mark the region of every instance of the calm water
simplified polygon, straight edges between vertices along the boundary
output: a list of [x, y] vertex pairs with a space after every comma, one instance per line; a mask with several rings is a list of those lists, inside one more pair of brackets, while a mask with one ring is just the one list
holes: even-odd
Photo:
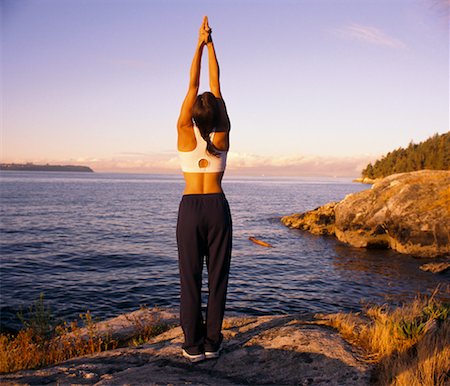
[[[99, 318], [111, 317], [123, 312], [137, 309], [139, 305], [177, 307], [179, 299], [178, 271], [175, 232], [177, 212], [183, 186], [181, 178], [177, 176], [38, 172], [10, 172], [1, 172], [1, 224], [0, 228], [1, 264], [1, 325], [8, 328], [18, 328], [17, 312], [22, 308], [26, 309], [43, 292], [56, 317], [69, 321], [88, 309]], [[435, 275], [419, 271], [420, 260], [389, 251], [361, 250], [346, 246], [329, 237], [319, 237], [286, 228], [279, 221], [280, 216], [314, 208], [327, 202], [344, 198], [346, 194], [368, 188], [367, 186], [340, 179], [226, 178], [223, 183], [233, 216], [234, 244], [227, 310], [248, 315], [297, 312], [328, 312], [360, 309], [364, 302], [398, 302], [415, 296], [417, 292], [431, 291], [441, 282], [449, 283], [449, 275]], [[250, 243], [248, 236], [255, 236], [273, 244], [273, 250]]]

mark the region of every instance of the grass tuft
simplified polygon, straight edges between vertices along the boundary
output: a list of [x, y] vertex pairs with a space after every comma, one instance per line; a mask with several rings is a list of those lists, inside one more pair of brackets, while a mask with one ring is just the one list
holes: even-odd
[[[117, 348], [121, 342], [115, 339], [105, 330], [99, 331], [97, 324], [89, 311], [79, 315], [79, 319], [69, 323], [65, 322], [55, 325], [50, 314], [50, 310], [44, 303], [43, 294], [30, 308], [25, 318], [22, 312], [20, 315], [24, 328], [16, 334], [0, 334], [0, 372], [5, 373], [28, 369], [40, 368], [61, 362], [72, 358]], [[136, 318], [132, 321], [137, 330], [137, 336], [132, 339], [132, 343], [136, 345], [144, 343], [151, 337], [163, 332], [169, 328], [166, 324], [158, 323], [147, 324]]]
[[436, 299], [437, 290], [429, 297], [418, 297], [413, 301], [400, 307], [392, 308], [385, 306], [373, 306], [367, 309], [363, 315], [339, 313], [322, 317], [327, 324], [337, 329], [346, 340], [362, 349], [368, 361], [375, 364], [377, 382], [382, 385], [413, 386], [436, 386], [448, 384], [450, 371], [450, 305]]
[[127, 320], [136, 328], [137, 334], [128, 342], [133, 346], [139, 346], [146, 343], [150, 339], [165, 332], [171, 328], [169, 324], [161, 322], [158, 318], [153, 318], [152, 322], [150, 323], [143, 322], [142, 320], [137, 317], [133, 317], [131, 318], [127, 316]]
[[[24, 327], [17, 335], [5, 334], [0, 334], [0, 372], [4, 373], [27, 369], [39, 368], [58, 363], [71, 358], [88, 354], [92, 354], [117, 347], [117, 342], [106, 335], [97, 334], [96, 326], [90, 313], [80, 314], [81, 328], [78, 320], [70, 323], [65, 322], [53, 328], [49, 314], [43, 319], [41, 312], [46, 310], [43, 305], [43, 296], [36, 304], [31, 318], [24, 323]], [[86, 328], [87, 335], [80, 332], [82, 327]], [[32, 320], [38, 320], [41, 322], [36, 324]]]

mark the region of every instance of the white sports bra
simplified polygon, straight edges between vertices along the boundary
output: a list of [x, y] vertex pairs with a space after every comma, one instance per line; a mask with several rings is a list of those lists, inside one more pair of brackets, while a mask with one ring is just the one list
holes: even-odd
[[[204, 173], [223, 172], [225, 171], [227, 156], [227, 151], [221, 151], [217, 150], [219, 156], [210, 155], [207, 151], [207, 144], [201, 135], [198, 128], [194, 124], [193, 128], [197, 143], [195, 150], [184, 152], [179, 150], [178, 152], [182, 171], [192, 173]], [[211, 143], [213, 140], [215, 131], [210, 134]]]

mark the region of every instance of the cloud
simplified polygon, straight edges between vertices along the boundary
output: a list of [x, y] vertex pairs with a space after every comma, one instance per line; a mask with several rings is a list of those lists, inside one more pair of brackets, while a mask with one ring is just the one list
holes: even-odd
[[367, 155], [351, 157], [330, 157], [310, 155], [308, 156], [297, 155], [277, 156], [264, 156], [246, 153], [238, 153], [230, 152], [228, 160], [228, 172], [235, 174], [258, 174], [288, 176], [298, 176], [302, 175], [319, 176], [359, 176], [362, 169], [376, 157]]
[[[306, 156], [299, 155], [269, 156], [247, 153], [228, 152], [227, 175], [244, 175], [255, 176], [259, 175], [274, 176], [321, 176], [344, 177], [354, 177], [359, 176], [362, 169], [370, 162], [378, 157], [368, 155], [349, 157], [331, 157], [310, 155]], [[180, 173], [179, 159], [175, 152], [157, 153], [138, 153], [128, 152], [115, 154], [109, 157], [100, 158], [96, 157], [83, 157], [63, 159], [15, 159], [5, 160], [1, 162], [13, 162], [17, 163], [32, 162], [36, 164], [71, 164], [89, 166], [95, 171], [102, 172], [147, 173]]]
[[406, 45], [400, 40], [390, 36], [386, 34], [378, 28], [356, 24], [351, 24], [351, 25], [335, 30], [336, 35], [342, 38], [362, 41], [370, 44], [392, 48], [406, 48]]
[[429, 4], [429, 8], [437, 14], [442, 16], [448, 19], [450, 11], [450, 0], [428, 0], [427, 3]]
[[109, 158], [97, 159], [93, 162], [87, 162], [95, 171], [116, 172], [149, 173], [174, 173], [178, 171], [179, 167], [178, 158], [176, 153], [138, 153], [129, 152], [116, 154]]

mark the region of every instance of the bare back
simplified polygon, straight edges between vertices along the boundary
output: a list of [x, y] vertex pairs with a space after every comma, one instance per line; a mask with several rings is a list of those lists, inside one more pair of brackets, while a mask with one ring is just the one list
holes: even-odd
[[[182, 194], [204, 194], [219, 193], [223, 192], [221, 184], [224, 172], [210, 173], [192, 173], [184, 172], [183, 176], [185, 180], [185, 188]], [[196, 146], [196, 140], [193, 132], [193, 128], [181, 131], [178, 136], [178, 151], [192, 151]], [[229, 145], [229, 137], [228, 132], [218, 132], [213, 141], [214, 146], [219, 150], [228, 151]]]

